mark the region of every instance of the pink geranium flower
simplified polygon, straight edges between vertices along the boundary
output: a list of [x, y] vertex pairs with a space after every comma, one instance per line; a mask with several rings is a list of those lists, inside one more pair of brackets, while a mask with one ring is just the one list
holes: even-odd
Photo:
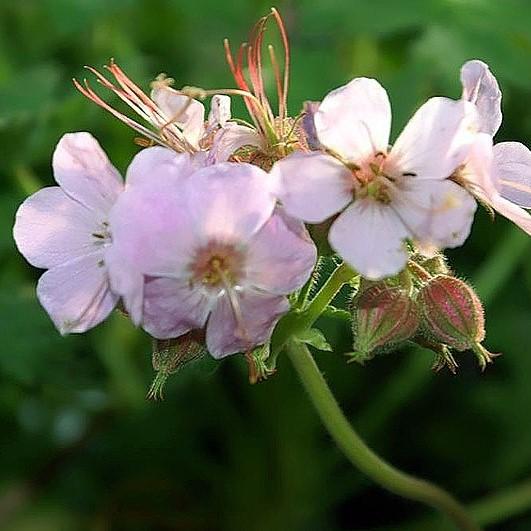
[[[275, 200], [267, 186], [267, 174], [256, 166], [242, 163], [223, 163], [201, 169], [184, 178], [172, 179], [172, 170], [144, 173], [145, 184], [141, 183], [142, 175], [122, 194], [112, 214], [115, 261], [111, 259], [113, 283], [124, 297], [127, 306], [152, 336], [159, 338], [173, 338], [193, 329], [206, 327], [206, 342], [211, 355], [217, 358], [249, 349], [267, 341], [278, 318], [290, 308], [285, 296], [301, 287], [309, 277], [316, 260], [316, 250], [302, 225], [275, 209]], [[131, 270], [121, 267], [132, 260], [145, 278], [145, 285], [130, 277]], [[161, 156], [153, 152], [140, 154], [151, 158]], [[170, 164], [186, 164], [182, 159]], [[134, 166], [140, 168], [138, 158]]]
[[462, 183], [482, 202], [512, 221], [527, 233], [531, 235], [531, 215], [523, 208], [531, 208], [531, 151], [519, 142], [504, 142], [493, 145], [492, 137], [496, 134], [502, 122], [501, 101], [502, 95], [496, 79], [484, 62], [473, 60], [464, 64], [461, 70], [461, 80], [463, 87], [462, 98], [475, 104], [478, 111], [481, 134], [478, 135], [466, 163], [458, 171], [455, 176], [457, 181]]
[[391, 109], [386, 91], [374, 79], [358, 78], [328, 94], [319, 106], [314, 116], [316, 139], [325, 152], [296, 153], [276, 163], [272, 171], [277, 182], [278, 194], [287, 213], [309, 223], [319, 223], [338, 213], [329, 233], [330, 245], [366, 278], [378, 279], [398, 273], [405, 266], [408, 256], [405, 240], [414, 239], [424, 246], [454, 247], [462, 244], [468, 235], [476, 206], [471, 194], [447, 178], [464, 161], [475, 134], [475, 109], [472, 103], [433, 97], [418, 110], [404, 129], [392, 148], [388, 147], [391, 123]]
[[53, 156], [53, 167], [55, 179], [59, 186], [49, 187], [40, 190], [27, 199], [18, 210], [14, 227], [14, 237], [19, 250], [32, 265], [48, 270], [40, 278], [37, 288], [37, 296], [61, 333], [83, 332], [95, 326], [105, 319], [115, 306], [119, 297], [110, 290], [107, 271], [106, 255], [111, 245], [111, 238], [109, 230], [109, 212], [123, 189], [122, 177], [112, 165], [96, 140], [88, 133], [81, 132], [64, 135], [59, 142]]

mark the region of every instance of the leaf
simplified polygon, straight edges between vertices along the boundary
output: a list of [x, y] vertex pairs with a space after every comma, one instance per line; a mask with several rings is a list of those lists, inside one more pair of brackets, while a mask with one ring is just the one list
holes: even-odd
[[334, 307], [335, 306], [328, 306], [325, 310], [322, 315], [329, 318], [338, 319], [345, 321], [349, 321], [352, 317], [350, 312], [346, 310]]
[[302, 342], [307, 344], [319, 350], [326, 351], [331, 351], [333, 350], [331, 346], [328, 342], [321, 330], [314, 328], [303, 331], [297, 335], [297, 339]]

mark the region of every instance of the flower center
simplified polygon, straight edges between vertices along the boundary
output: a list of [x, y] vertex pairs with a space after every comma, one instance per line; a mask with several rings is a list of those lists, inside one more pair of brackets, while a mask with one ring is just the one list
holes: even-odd
[[191, 264], [190, 269], [192, 277], [192, 282], [199, 283], [207, 288], [216, 290], [225, 289], [236, 286], [240, 282], [243, 277], [244, 256], [241, 250], [237, 249], [235, 245], [213, 241], [197, 250]]
[[386, 153], [378, 152], [361, 165], [352, 165], [351, 169], [355, 185], [354, 188], [354, 194], [356, 198], [370, 198], [382, 204], [389, 204], [391, 201], [390, 190], [390, 186], [393, 179], [385, 174], [384, 169]]

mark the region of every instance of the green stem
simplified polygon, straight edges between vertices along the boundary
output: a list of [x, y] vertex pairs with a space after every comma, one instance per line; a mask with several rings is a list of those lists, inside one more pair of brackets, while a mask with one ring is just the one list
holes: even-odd
[[334, 271], [323, 285], [304, 311], [300, 312], [291, 312], [282, 319], [277, 326], [273, 335], [271, 343], [271, 351], [269, 363], [274, 367], [278, 355], [290, 338], [311, 327], [316, 320], [320, 316], [336, 295], [344, 284], [354, 278], [357, 274], [346, 264], [342, 263]]
[[447, 516], [460, 531], [476, 531], [480, 530], [457, 500], [440, 488], [428, 482], [406, 474], [395, 468], [383, 460], [372, 451], [352, 428], [332, 393], [306, 346], [291, 340], [287, 345], [287, 351], [290, 358], [323, 423], [336, 443], [354, 466], [377, 483], [388, 490], [406, 498], [425, 503], [439, 510]]
[[469, 509], [479, 523], [485, 525], [492, 525], [498, 523], [515, 516], [527, 510], [531, 507], [531, 479], [518, 485], [510, 487], [476, 502], [471, 505]]

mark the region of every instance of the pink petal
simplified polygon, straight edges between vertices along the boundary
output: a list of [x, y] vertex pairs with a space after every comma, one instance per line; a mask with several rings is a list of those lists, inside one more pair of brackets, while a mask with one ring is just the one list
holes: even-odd
[[322, 145], [335, 152], [348, 161], [355, 162], [363, 161], [369, 156], [378, 152], [387, 153], [391, 123], [391, 110], [388, 96], [385, 90], [376, 80], [367, 78], [355, 78], [347, 84], [331, 92], [324, 98], [315, 114], [315, 125], [318, 138]]
[[245, 243], [261, 228], [271, 215], [275, 205], [275, 200], [268, 185], [269, 175], [259, 168], [250, 164], [225, 162], [204, 168], [199, 170], [191, 176], [188, 198], [189, 211], [194, 225], [196, 242], [200, 245], [212, 240]]
[[247, 248], [246, 278], [247, 282], [256, 287], [273, 294], [282, 295], [288, 294], [303, 286], [310, 276], [317, 258], [317, 251], [303, 224], [287, 217], [279, 208], [252, 240]]
[[315, 115], [319, 108], [321, 102], [307, 101], [303, 105], [304, 112], [302, 120], [302, 126], [308, 146], [312, 150], [319, 150], [323, 148], [318, 138], [315, 122]]
[[494, 136], [501, 124], [502, 120], [501, 104], [502, 94], [500, 90], [496, 79], [489, 69], [488, 65], [478, 60], [472, 60], [465, 63], [461, 69], [461, 82], [463, 86], [463, 91], [462, 98], [476, 105], [479, 116], [479, 131]]
[[160, 109], [168, 124], [174, 123], [182, 129], [184, 137], [194, 148], [198, 149], [200, 140], [204, 134], [205, 130], [204, 123], [204, 116], [205, 112], [203, 104], [167, 86], [154, 88], [150, 96]]
[[354, 181], [352, 174], [346, 166], [331, 156], [316, 152], [317, 153], [295, 153], [281, 160], [274, 165], [271, 172], [271, 177], [276, 183], [277, 193], [287, 213], [301, 220], [312, 223], [319, 223], [340, 211], [351, 202], [353, 197]]
[[92, 236], [101, 232], [102, 227], [98, 224], [92, 211], [68, 196], [58, 187], [48, 187], [38, 191], [23, 202], [17, 212], [13, 231], [15, 241], [19, 250], [32, 265], [42, 268], [51, 268], [95, 251], [102, 246], [102, 240]]
[[121, 176], [111, 163], [99, 144], [93, 136], [85, 132], [66, 134], [61, 138], [54, 152], [52, 162], [55, 179], [64, 191], [71, 197], [96, 213], [99, 221], [105, 221], [107, 214], [123, 188], [123, 184]]
[[530, 213], [508, 200], [497, 194], [490, 198], [490, 205], [499, 213], [514, 223], [528, 234], [531, 235], [531, 217]]
[[416, 180], [411, 179], [408, 187], [401, 190], [393, 199], [393, 206], [405, 226], [412, 235], [423, 247], [452, 248], [462, 245], [469, 234], [474, 215], [477, 205], [472, 195], [463, 188], [450, 180]]
[[107, 261], [111, 283], [114, 290], [122, 296], [133, 321], [137, 324], [141, 321], [143, 293], [143, 275], [178, 277], [184, 273], [195, 242], [187, 208], [185, 186], [180, 186], [170, 174], [161, 174], [150, 186], [130, 186], [123, 192], [113, 208], [110, 217], [110, 228], [114, 242], [107, 252]]
[[204, 328], [212, 302], [201, 290], [189, 285], [189, 283], [167, 278], [151, 278], [146, 281], [145, 288], [143, 319], [142, 327], [152, 336], [161, 339], [177, 337], [193, 329]]
[[238, 311], [241, 316], [240, 323], [236, 320], [233, 309], [227, 296], [221, 296], [213, 310], [207, 325], [207, 333], [206, 337], [207, 347], [211, 355], [217, 359], [240, 352], [244, 352], [255, 346], [265, 343], [271, 335], [273, 329], [281, 316], [289, 310], [289, 304], [285, 297], [268, 295], [252, 291], [244, 291], [237, 294]]
[[133, 186], [143, 185], [150, 186], [155, 185], [160, 181], [179, 187], [186, 177], [188, 177], [195, 169], [192, 162], [191, 157], [188, 153], [176, 153], [175, 151], [159, 146], [155, 146], [143, 150], [136, 154], [128, 167], [126, 175], [126, 188]]
[[414, 174], [417, 178], [438, 179], [449, 177], [458, 166], [463, 163], [468, 154], [469, 148], [475, 137], [476, 110], [472, 104], [463, 100], [457, 101], [440, 97], [436, 97], [429, 100], [415, 113], [402, 132], [393, 147], [386, 163], [386, 170], [395, 177], [405, 174]]
[[403, 269], [407, 261], [408, 255], [404, 240], [410, 235], [398, 216], [391, 208], [370, 199], [356, 201], [341, 214], [333, 223], [329, 233], [329, 241], [332, 247], [354, 268], [364, 277], [373, 280], [381, 279], [398, 273]]
[[531, 152], [527, 147], [520, 143], [516, 142], [502, 142], [494, 146], [493, 173], [497, 182], [501, 196], [522, 207], [527, 208], [531, 208]]
[[109, 314], [115, 306], [118, 300], [118, 296], [110, 292], [103, 252], [95, 252], [50, 269], [41, 276], [37, 288], [37, 297], [50, 316], [58, 330], [63, 334], [70, 333], [82, 333], [102, 322]]

